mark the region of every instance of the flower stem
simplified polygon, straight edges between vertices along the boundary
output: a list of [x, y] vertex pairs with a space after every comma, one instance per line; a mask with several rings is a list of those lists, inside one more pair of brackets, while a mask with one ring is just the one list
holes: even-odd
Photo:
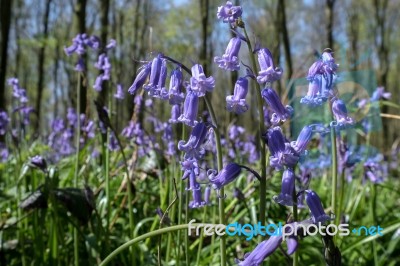
[[[222, 169], [222, 152], [221, 139], [219, 129], [214, 110], [207, 96], [204, 97], [206, 105], [211, 117], [212, 122], [214, 126], [216, 146], [217, 156], [218, 171], [219, 173]], [[218, 200], [219, 208], [219, 220], [220, 224], [225, 224], [225, 210], [224, 193], [224, 189], [223, 187], [220, 191], [220, 196]], [[221, 261], [221, 266], [225, 266], [226, 264], [226, 241], [225, 236], [221, 236], [220, 239]]]
[[[293, 200], [293, 216], [294, 222], [296, 222], [298, 221], [297, 198], [296, 187], [294, 183]], [[296, 250], [293, 255], [293, 266], [298, 266], [298, 253]]]
[[[77, 117], [76, 138], [76, 158], [75, 162], [74, 181], [74, 185], [75, 189], [78, 185], [79, 167], [80, 140], [81, 123], [80, 118], [80, 109], [81, 87], [81, 77], [79, 73], [78, 75], [77, 92], [76, 107]], [[75, 226], [73, 230], [74, 240], [74, 262], [75, 266], [79, 266], [79, 246], [78, 231], [76, 227]]]
[[[169, 233], [176, 231], [184, 230], [189, 228], [189, 224], [184, 224], [180, 225], [172, 226], [165, 228], [159, 229], [142, 235], [135, 238], [127, 242], [120, 246], [108, 255], [99, 265], [100, 266], [104, 266], [108, 264], [115, 257], [120, 253], [134, 244], [148, 238], [157, 236], [162, 234]], [[200, 225], [209, 226], [215, 226], [217, 225], [211, 224], [202, 224]], [[190, 226], [195, 227], [201, 224], [199, 224], [194, 223]]]
[[331, 141], [332, 149], [331, 153], [332, 157], [332, 197], [331, 202], [332, 212], [336, 215], [341, 215], [337, 213], [336, 203], [337, 195], [337, 153], [336, 136], [335, 127], [331, 125]]
[[[261, 162], [261, 168], [260, 191], [260, 206], [259, 221], [264, 224], [266, 216], [266, 182], [267, 184], [266, 175], [266, 147], [265, 142], [261, 141], [261, 137], [265, 132], [264, 119], [263, 102], [261, 94], [261, 88], [259, 83], [255, 81], [255, 85], [258, 111], [259, 115], [259, 142]], [[252, 46], [245, 27], [243, 27], [243, 30], [247, 41], [246, 41], [252, 64], [253, 72], [256, 72], [257, 70], [256, 60], [253, 51]]]

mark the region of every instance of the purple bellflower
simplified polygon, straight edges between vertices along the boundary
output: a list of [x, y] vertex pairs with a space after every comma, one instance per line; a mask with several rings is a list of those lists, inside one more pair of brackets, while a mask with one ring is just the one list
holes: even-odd
[[292, 235], [293, 236], [289, 236], [286, 241], [287, 243], [287, 253], [288, 255], [292, 255], [297, 249], [298, 245], [298, 241], [297, 237]]
[[123, 100], [125, 96], [124, 97], [124, 93], [123, 89], [122, 84], [117, 84], [116, 89], [117, 87], [117, 90], [115, 94], [114, 93], [114, 98], [121, 100]]
[[221, 171], [221, 172], [217, 174], [215, 170], [209, 170], [207, 174], [208, 174], [210, 183], [211, 182], [213, 190], [214, 189], [219, 190], [226, 185], [234, 181], [239, 175], [241, 171], [241, 167], [238, 164], [234, 163], [230, 163], [224, 167]]
[[201, 159], [204, 155], [205, 151], [202, 145], [204, 142], [206, 138], [208, 131], [208, 129], [205, 123], [198, 123], [192, 130], [191, 134], [188, 141], [186, 142], [182, 140], [181, 139], [178, 143], [178, 149], [185, 152], [185, 158], [192, 158]]
[[194, 190], [192, 190], [193, 200], [189, 202], [189, 207], [192, 208], [198, 208], [202, 207], [206, 205], [206, 203], [203, 199], [202, 201], [202, 193], [200, 188]]
[[241, 266], [256, 266], [261, 265], [264, 260], [269, 256], [279, 247], [282, 242], [282, 236], [272, 236], [267, 240], [265, 240], [258, 244], [254, 250], [250, 253], [246, 254], [243, 261], [239, 261], [237, 260], [238, 265]]
[[7, 147], [4, 143], [0, 142], [0, 162], [6, 162], [8, 158], [9, 154], [8, 148]]
[[150, 76], [149, 83], [147, 83], [144, 87], [145, 90], [148, 91], [149, 95], [157, 94], [154, 91], [156, 90], [159, 82], [161, 71], [161, 70], [163, 63], [163, 59], [161, 58], [161, 54], [157, 54], [159, 55], [153, 59], [151, 65]]
[[371, 96], [371, 101], [378, 101], [382, 99], [389, 100], [391, 97], [391, 93], [389, 92], [385, 92], [385, 88], [383, 87], [378, 87], [373, 93], [372, 98]]
[[177, 105], [173, 105], [171, 109], [171, 117], [168, 121], [170, 122], [168, 123], [177, 123], [180, 121], [178, 120], [181, 115], [181, 108], [179, 104], [175, 104]]
[[167, 61], [164, 59], [162, 59], [162, 61], [159, 79], [156, 90], [152, 91], [152, 93], [149, 92], [151, 96], [162, 99], [168, 99], [168, 92], [165, 86], [167, 75]]
[[283, 169], [283, 166], [286, 166], [292, 168], [296, 165], [299, 159], [299, 155], [295, 151], [285, 139], [282, 132], [280, 127], [276, 127], [269, 129], [266, 135], [266, 140], [271, 153], [270, 160], [270, 165], [275, 168], [279, 170]]
[[189, 91], [186, 96], [184, 104], [183, 113], [178, 119], [179, 121], [184, 123], [189, 126], [193, 127], [194, 126], [199, 122], [196, 120], [198, 111], [199, 97], [193, 91]]
[[211, 195], [211, 193], [212, 191], [210, 186], [206, 186], [204, 193], [204, 200], [206, 205], [210, 205], [211, 203], [210, 199]]
[[311, 139], [313, 134], [313, 131], [311, 126], [305, 126], [301, 131], [296, 141], [291, 142], [291, 145], [295, 151], [299, 154], [304, 153], [307, 147], [307, 146]]
[[44, 172], [48, 171], [47, 170], [47, 163], [45, 159], [41, 156], [39, 155], [37, 155], [31, 158], [29, 163], [30, 165], [43, 171]]
[[295, 185], [295, 175], [292, 169], [289, 168], [284, 171], [282, 178], [282, 182], [281, 193], [277, 196], [274, 198], [275, 202], [282, 205], [289, 206], [293, 206], [293, 196]]
[[238, 56], [240, 50], [241, 44], [241, 40], [239, 37], [235, 37], [230, 40], [230, 41], [226, 49], [225, 54], [222, 55], [222, 57], [216, 56], [218, 57], [214, 57], [214, 62], [218, 64], [218, 68], [219, 67], [225, 70], [235, 71], [240, 69], [240, 64]]
[[135, 94], [137, 90], [143, 86], [147, 79], [150, 73], [151, 69], [152, 63], [146, 63], [141, 69], [130, 88], [129, 87], [128, 92], [133, 95], [134, 94]]
[[277, 93], [271, 88], [266, 87], [268, 88], [263, 89], [262, 94], [262, 96], [265, 100], [270, 108], [272, 109], [273, 113], [271, 118], [271, 122], [273, 125], [277, 125], [282, 122], [286, 121], [286, 119], [290, 118], [293, 112], [293, 108], [287, 104], [286, 108], [282, 103]]
[[307, 95], [303, 97], [300, 101], [300, 103], [305, 104], [312, 106], [318, 106], [323, 104], [328, 98], [327, 90], [323, 87], [325, 84], [325, 82], [322, 76], [323, 75], [316, 75], [309, 81], [309, 85]]
[[364, 164], [364, 172], [365, 178], [367, 178], [373, 183], [378, 184], [383, 182], [383, 168], [381, 163], [375, 162], [372, 160], [367, 160]]
[[184, 173], [182, 177], [182, 181], [183, 180], [190, 176], [193, 170], [195, 175], [199, 175], [199, 171], [200, 172], [198, 164], [197, 159], [193, 158], [185, 158], [185, 160], [181, 162], [181, 169]]
[[116, 47], [116, 43], [117, 44], [115, 39], [111, 39], [107, 45], [106, 45], [105, 49], [108, 50], [112, 49]]
[[198, 97], [200, 97], [204, 96], [206, 92], [210, 92], [214, 89], [215, 85], [215, 81], [213, 77], [211, 76], [207, 78], [205, 74], [202, 66], [198, 64], [196, 64], [191, 68], [192, 76], [190, 79], [190, 87], [192, 91], [196, 93]]
[[227, 107], [228, 112], [233, 112], [237, 114], [241, 114], [247, 111], [249, 107], [247, 103], [246, 102], [246, 98], [248, 91], [248, 82], [247, 78], [243, 77], [240, 77], [236, 82], [234, 89], [234, 94], [226, 97]]
[[280, 79], [282, 75], [282, 70], [278, 67], [275, 68], [273, 61], [271, 52], [266, 48], [262, 48], [257, 51], [258, 56], [258, 60], [260, 67], [261, 71], [257, 74], [259, 74], [257, 77], [257, 82], [261, 84], [266, 83], [270, 83]]
[[306, 190], [306, 202], [310, 210], [312, 217], [313, 221], [315, 224], [322, 223], [327, 222], [325, 221], [331, 220], [331, 217], [326, 214], [322, 206], [321, 200], [320, 199], [318, 195], [314, 191], [310, 190]]
[[183, 103], [185, 96], [183, 92], [182, 91], [182, 86], [183, 76], [181, 71], [178, 67], [177, 69], [173, 70], [171, 74], [168, 99], [169, 97], [169, 102], [171, 105], [175, 105]]
[[222, 19], [224, 23], [234, 23], [236, 19], [238, 19], [242, 14], [242, 8], [239, 6], [233, 6], [233, 5], [231, 1], [227, 1], [225, 5], [223, 6], [218, 7], [217, 13], [217, 17], [218, 19]]
[[0, 111], [0, 135], [5, 135], [5, 134], [7, 130], [7, 126], [10, 120], [6, 112], [4, 111]]
[[355, 123], [353, 119], [350, 117], [348, 115], [347, 109], [345, 104], [342, 100], [338, 99], [336, 99], [332, 104], [332, 112], [334, 116], [335, 120], [333, 124], [338, 128], [345, 128], [345, 127], [353, 125]]

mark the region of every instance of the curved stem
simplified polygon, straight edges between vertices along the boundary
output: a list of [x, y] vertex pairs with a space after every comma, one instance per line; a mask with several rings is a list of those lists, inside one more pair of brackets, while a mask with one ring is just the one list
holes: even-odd
[[[157, 236], [166, 233], [168, 233], [185, 229], [189, 228], [189, 224], [184, 224], [182, 225], [178, 225], [160, 229], [144, 234], [129, 241], [119, 247], [109, 254], [99, 265], [100, 266], [104, 266], [108, 264], [112, 259], [120, 253], [134, 244], [148, 238]], [[194, 223], [190, 225], [191, 227], [195, 227], [199, 225], [206, 226], [217, 226], [213, 224], [198, 224]]]
[[[261, 163], [261, 168], [260, 191], [260, 207], [259, 220], [261, 223], [265, 223], [266, 213], [266, 155], [266, 147], [265, 142], [261, 140], [261, 136], [265, 133], [264, 119], [263, 102], [261, 94], [261, 88], [259, 83], [255, 81], [255, 93], [257, 100], [257, 104], [259, 116], [259, 140]], [[243, 27], [244, 33], [247, 40], [246, 41], [252, 64], [253, 72], [257, 71], [257, 67], [255, 57], [253, 53], [252, 46], [245, 27]]]

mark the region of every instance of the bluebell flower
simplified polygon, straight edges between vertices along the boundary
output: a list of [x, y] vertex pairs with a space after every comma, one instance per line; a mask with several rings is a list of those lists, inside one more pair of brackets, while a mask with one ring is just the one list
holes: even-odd
[[240, 68], [240, 64], [238, 56], [240, 50], [241, 44], [241, 40], [239, 37], [235, 37], [230, 40], [230, 41], [226, 49], [225, 54], [224, 54], [220, 57], [218, 56], [214, 57], [214, 62], [218, 64], [218, 68], [219, 67], [223, 69], [232, 71], [239, 70]]
[[296, 165], [299, 159], [299, 155], [295, 151], [285, 139], [282, 132], [280, 127], [275, 127], [268, 130], [266, 137], [266, 141], [268, 146], [271, 153], [270, 160], [270, 165], [275, 168], [279, 170], [283, 169], [284, 166], [292, 168]]
[[329, 95], [327, 92], [329, 92], [322, 86], [326, 83], [323, 83], [323, 79], [322, 75], [316, 75], [309, 81], [309, 85], [307, 95], [303, 97], [300, 101], [300, 103], [305, 104], [312, 106], [318, 106], [323, 104], [327, 100]]
[[93, 88], [98, 92], [102, 91], [103, 77], [102, 73], [101, 75], [100, 73], [96, 78], [94, 84], [93, 83]]
[[338, 99], [337, 99], [333, 101], [332, 106], [332, 112], [334, 116], [335, 120], [333, 124], [336, 127], [340, 129], [349, 126], [353, 125], [355, 123], [353, 119], [350, 117], [348, 115], [347, 109], [345, 104], [342, 100]]
[[384, 178], [383, 177], [383, 171], [382, 162], [379, 163], [374, 161], [370, 159], [368, 159], [364, 164], [364, 175], [365, 179], [369, 179], [372, 183], [378, 184], [383, 182]]
[[228, 135], [229, 139], [234, 141], [238, 139], [244, 132], [245, 134], [245, 129], [243, 127], [235, 125], [231, 125], [228, 130]]
[[223, 6], [218, 7], [217, 13], [217, 17], [218, 19], [222, 19], [224, 23], [234, 23], [236, 19], [238, 19], [242, 14], [242, 10], [241, 6], [233, 6], [232, 2], [231, 1], [227, 1], [225, 5]]
[[291, 142], [291, 145], [296, 152], [300, 154], [304, 152], [306, 150], [307, 146], [311, 139], [313, 134], [313, 131], [311, 126], [304, 126], [299, 135], [296, 141]]
[[189, 91], [186, 96], [182, 115], [178, 118], [179, 121], [184, 123], [189, 126], [193, 127], [194, 126], [199, 122], [196, 120], [198, 111], [199, 98], [197, 94], [192, 91]]
[[173, 105], [171, 109], [171, 117], [168, 121], [170, 122], [168, 123], [177, 123], [180, 121], [178, 120], [181, 115], [181, 108], [179, 104], [175, 104], [177, 105]]
[[125, 96], [124, 97], [124, 93], [123, 89], [122, 84], [118, 83], [116, 87], [117, 89], [116, 93], [114, 94], [114, 98], [121, 100], [123, 100]]
[[213, 77], [211, 76], [207, 78], [205, 74], [202, 66], [198, 64], [196, 64], [191, 68], [192, 76], [190, 79], [190, 89], [197, 94], [198, 98], [204, 96], [206, 92], [210, 92], [214, 89], [215, 85], [215, 81]]
[[282, 103], [277, 93], [271, 88], [268, 87], [262, 90], [262, 96], [267, 103], [270, 108], [272, 109], [273, 113], [271, 118], [271, 122], [273, 125], [277, 125], [282, 122], [286, 121], [286, 119], [290, 118], [293, 112], [293, 108], [287, 104], [286, 108]]
[[182, 177], [182, 181], [183, 180], [190, 176], [192, 172], [193, 171], [195, 175], [199, 175], [200, 172], [197, 160], [196, 158], [185, 158], [184, 160], [180, 162], [182, 167], [181, 168], [181, 169], [184, 173]]
[[266, 82], [270, 83], [280, 79], [282, 75], [282, 70], [278, 67], [275, 68], [271, 52], [266, 48], [262, 48], [257, 51], [258, 57], [258, 61], [261, 69], [258, 74], [257, 78], [257, 82], [261, 84], [268, 83]]
[[210, 186], [206, 186], [204, 193], [204, 201], [206, 205], [210, 205], [211, 203], [210, 199], [211, 195], [211, 193], [212, 191]]
[[208, 129], [205, 123], [198, 123], [192, 130], [191, 134], [188, 141], [186, 142], [182, 140], [181, 139], [178, 143], [178, 149], [185, 152], [185, 158], [192, 158], [201, 159], [204, 155], [205, 152], [203, 147], [202, 146], [206, 138], [208, 131]]
[[249, 107], [247, 103], [246, 102], [246, 98], [248, 91], [248, 82], [247, 78], [242, 77], [237, 80], [234, 89], [234, 94], [226, 97], [227, 107], [228, 112], [233, 112], [237, 114], [241, 114], [247, 111]]
[[118, 142], [114, 134], [115, 133], [111, 133], [109, 137], [109, 140], [108, 147], [110, 151], [116, 151], [120, 149]]
[[244, 260], [242, 261], [237, 260], [236, 262], [237, 262], [239, 266], [256, 266], [261, 265], [264, 260], [269, 256], [279, 247], [282, 242], [282, 236], [272, 236], [267, 240], [265, 240], [258, 244], [254, 250], [249, 254], [246, 254]]
[[281, 192], [278, 196], [274, 197], [274, 201], [278, 203], [279, 204], [287, 206], [293, 206], [293, 195], [295, 187], [295, 175], [292, 169], [288, 167], [284, 172], [282, 176], [282, 181]]
[[143, 86], [147, 79], [150, 73], [151, 69], [152, 63], [146, 63], [141, 69], [130, 88], [129, 87], [128, 92], [133, 95], [134, 94], [135, 94], [137, 90]]
[[152, 61], [151, 65], [150, 76], [149, 82], [145, 85], [143, 87], [149, 94], [149, 95], [153, 93], [157, 88], [157, 86], [159, 82], [161, 71], [161, 70], [163, 63], [162, 55], [160, 54], [158, 54]]
[[313, 63], [309, 69], [308, 73], [307, 78], [309, 81], [313, 81], [316, 77], [321, 76], [324, 72], [323, 66], [324, 64], [322, 60], [317, 60], [317, 61]]
[[82, 57], [80, 57], [74, 68], [75, 71], [79, 72], [83, 72], [87, 69], [85, 67], [85, 63]]
[[70, 107], [69, 107], [67, 111], [67, 119], [70, 126], [75, 127], [77, 123], [78, 119], [78, 117], [74, 109]]
[[10, 120], [6, 112], [4, 111], [0, 111], [0, 135], [5, 135], [6, 131], [7, 131], [7, 127]]
[[286, 239], [287, 245], [287, 253], [288, 255], [292, 255], [297, 249], [298, 245], [298, 240], [296, 236], [292, 235], [290, 236]]
[[205, 206], [206, 202], [203, 200], [202, 199], [202, 193], [200, 188], [198, 189], [192, 190], [192, 192], [193, 200], [189, 202], [189, 207], [192, 208], [199, 208]]
[[318, 195], [314, 191], [310, 190], [306, 190], [306, 202], [310, 210], [312, 217], [314, 223], [316, 224], [325, 222], [331, 220], [331, 217], [326, 214], [322, 206], [321, 200], [320, 199]]
[[234, 163], [230, 163], [224, 167], [218, 174], [214, 171], [212, 170], [208, 172], [208, 177], [213, 189], [219, 190], [226, 185], [234, 181], [239, 175], [241, 171], [241, 167], [238, 164]]
[[43, 171], [43, 172], [47, 172], [47, 163], [45, 159], [41, 156], [40, 155], [36, 155], [30, 159], [29, 165], [33, 167], [37, 168]]
[[171, 74], [168, 99], [169, 97], [169, 103], [172, 105], [177, 105], [183, 103], [184, 99], [185, 99], [185, 95], [182, 91], [182, 87], [183, 77], [181, 70], [177, 67]]
[[382, 99], [389, 100], [391, 97], [391, 93], [389, 92], [385, 92], [385, 88], [383, 87], [378, 87], [373, 93], [372, 98], [371, 96], [371, 101], [378, 101]]
[[6, 162], [8, 158], [9, 154], [9, 152], [7, 146], [6, 147], [5, 143], [0, 142], [0, 162]]
[[107, 45], [106, 45], [105, 49], [108, 50], [112, 49], [116, 47], [116, 43], [117, 44], [115, 39], [111, 39]]

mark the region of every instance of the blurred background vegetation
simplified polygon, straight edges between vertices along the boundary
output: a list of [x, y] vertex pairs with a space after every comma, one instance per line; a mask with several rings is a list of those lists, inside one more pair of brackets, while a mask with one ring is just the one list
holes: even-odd
[[[33, 134], [49, 132], [51, 119], [65, 116], [67, 108], [76, 105], [76, 76], [73, 71], [75, 59], [65, 55], [63, 48], [71, 44], [71, 39], [80, 32], [99, 36], [104, 44], [112, 38], [117, 41], [118, 47], [109, 55], [113, 66], [113, 83], [122, 83], [126, 92], [143, 60], [149, 60], [159, 51], [187, 64], [202, 63], [209, 74], [213, 73], [218, 84], [212, 96], [223, 127], [235, 119], [250, 130], [255, 130], [252, 120], [253, 114], [249, 112], [239, 117], [224, 112], [225, 104], [219, 104], [233, 90], [236, 74], [227, 75], [211, 63], [214, 56], [223, 54], [231, 33], [226, 24], [217, 23], [216, 9], [224, 1], [146, 0], [129, 1], [125, 0], [44, 0], [40, 1], [22, 0], [1, 0], [1, 30], [0, 109], [11, 110], [11, 89], [6, 84], [7, 78], [18, 77], [22, 87], [27, 89], [29, 98], [34, 101], [35, 114], [33, 118], [36, 130]], [[392, 102], [399, 102], [398, 92], [400, 78], [398, 74], [400, 70], [399, 27], [400, 20], [398, 10], [400, 6], [399, 0], [378, 0], [358, 1], [354, 0], [252, 1], [242, 0], [235, 3], [243, 6], [245, 22], [249, 23], [252, 37], [270, 49], [277, 63], [284, 69], [284, 77], [276, 87], [282, 96], [288, 96], [289, 101], [298, 102], [297, 96], [304, 95], [306, 87], [295, 85], [306, 76], [308, 68], [323, 49], [332, 48], [341, 73], [355, 73], [359, 71], [368, 71], [367, 78], [371, 78], [370, 88], [363, 87], [364, 77], [354, 79], [338, 89], [359, 85], [370, 95], [376, 86], [382, 86], [392, 93]], [[97, 54], [91, 52], [87, 61], [88, 74], [81, 101], [81, 108], [90, 116], [94, 116], [93, 99], [107, 96], [107, 89], [99, 96], [92, 88], [97, 71], [93, 67]], [[388, 149], [398, 136], [400, 125], [396, 119], [383, 118], [382, 124], [372, 144]], [[133, 98], [128, 96], [118, 110], [118, 120], [114, 122], [118, 130], [126, 125], [133, 113]], [[384, 105], [382, 113], [392, 113], [396, 110]], [[169, 110], [160, 106], [165, 116], [169, 117]]]

